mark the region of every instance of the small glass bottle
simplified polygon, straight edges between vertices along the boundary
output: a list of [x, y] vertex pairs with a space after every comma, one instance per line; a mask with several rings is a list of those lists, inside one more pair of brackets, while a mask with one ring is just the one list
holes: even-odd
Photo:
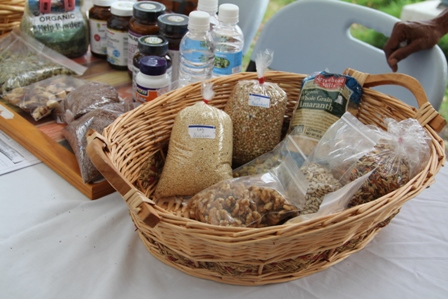
[[239, 20], [239, 7], [234, 4], [226, 3], [220, 5], [218, 15], [219, 24], [215, 26], [212, 32], [212, 36], [215, 48], [214, 54], [215, 56], [213, 72], [213, 77], [223, 76], [241, 72], [242, 70], [242, 59], [243, 55], [242, 52], [244, 45], [244, 37], [241, 29], [237, 24]]
[[134, 4], [133, 9], [133, 15], [130, 21], [128, 33], [128, 71], [132, 74], [133, 64], [132, 59], [134, 56], [138, 49], [138, 41], [139, 37], [149, 35], [157, 35], [159, 31], [157, 23], [157, 20], [159, 16], [165, 13], [165, 7], [163, 4], [153, 1], [142, 1]]
[[172, 69], [172, 61], [170, 56], [168, 52], [168, 41], [161, 36], [153, 35], [148, 36], [143, 36], [138, 39], [138, 50], [134, 56], [132, 60], [133, 64], [132, 69], [132, 78], [133, 94], [135, 94], [136, 88], [136, 75], [138, 74], [140, 61], [143, 58], [147, 56], [156, 56], [165, 58], [167, 62], [167, 68], [166, 72], [171, 81]]
[[180, 56], [179, 51], [180, 43], [183, 37], [188, 31], [188, 23], [189, 17], [182, 14], [171, 13], [159, 16], [158, 21], [159, 35], [165, 38], [168, 42], [168, 53], [172, 60], [171, 82], [177, 84], [179, 70]]
[[165, 58], [156, 56], [146, 56], [141, 59], [139, 66], [140, 71], [138, 73], [136, 77], [136, 84], [137, 88], [136, 93], [136, 102], [141, 103], [149, 102], [154, 99], [160, 95], [169, 91], [170, 87], [170, 79], [166, 73], [167, 66], [167, 62]]
[[167, 13], [177, 13], [181, 14], [188, 15], [197, 8], [198, 0], [158, 0], [158, 1], [166, 6], [166, 9]]
[[210, 32], [209, 14], [202, 11], [192, 11], [189, 16], [188, 32], [183, 36], [180, 46], [180, 55], [179, 78], [178, 83], [179, 87], [183, 87], [191, 83], [198, 82], [211, 78], [214, 62], [214, 46]]
[[120, 70], [127, 70], [128, 44], [128, 34], [129, 24], [132, 14], [134, 2], [128, 1], [116, 1], [111, 6], [111, 11], [112, 15], [107, 22], [107, 60], [113, 69], [114, 68]]
[[111, 4], [117, 0], [93, 0], [93, 7], [90, 8], [89, 13], [90, 42], [90, 50], [93, 55], [102, 58], [107, 58], [107, 20], [112, 16], [110, 9]]
[[197, 10], [207, 12], [210, 16], [210, 30], [211, 30], [216, 26], [219, 24], [217, 12], [218, 10], [218, 0], [199, 0], [198, 3]]

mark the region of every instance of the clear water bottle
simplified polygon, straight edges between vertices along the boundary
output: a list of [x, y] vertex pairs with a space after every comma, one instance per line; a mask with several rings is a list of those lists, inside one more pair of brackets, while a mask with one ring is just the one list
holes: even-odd
[[212, 32], [212, 36], [215, 47], [215, 56], [213, 72], [213, 77], [223, 76], [241, 72], [242, 70], [242, 64], [244, 41], [244, 37], [241, 29], [238, 25], [239, 17], [239, 7], [234, 4], [226, 3], [220, 5], [218, 15], [219, 24], [215, 26]]
[[210, 17], [210, 30], [214, 30], [212, 29], [219, 24], [217, 13], [218, 9], [218, 0], [199, 0], [198, 3], [197, 10], [199, 11], [203, 11], [208, 13]]
[[192, 83], [205, 80], [211, 78], [214, 62], [214, 47], [210, 32], [209, 15], [208, 13], [201, 11], [192, 11], [189, 16], [188, 31], [181, 40], [180, 47], [179, 81], [177, 86], [182, 87]]

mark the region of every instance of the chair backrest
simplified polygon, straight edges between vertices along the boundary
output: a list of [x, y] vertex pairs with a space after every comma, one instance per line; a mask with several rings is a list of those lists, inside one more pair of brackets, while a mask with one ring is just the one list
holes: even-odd
[[218, 3], [220, 5], [224, 3], [231, 3], [237, 5], [239, 8], [239, 25], [243, 33], [245, 41], [243, 51], [243, 56], [247, 53], [255, 36], [258, 31], [268, 6], [270, 0], [219, 0]]
[[[284, 7], [277, 12], [266, 22], [254, 46], [248, 71], [253, 71], [255, 58], [258, 52], [271, 48], [274, 52], [274, 59], [269, 69], [306, 74], [326, 70], [336, 73], [342, 73], [347, 67], [363, 72], [373, 74], [388, 73], [392, 71], [387, 64], [383, 50], [374, 47], [353, 37], [350, 33], [350, 29], [353, 24], [358, 24], [389, 36], [395, 23], [400, 20], [390, 15], [367, 7], [336, 0], [297, 0]], [[443, 99], [447, 82], [447, 63], [444, 55], [440, 48], [436, 46], [429, 50], [421, 51], [413, 54], [399, 63], [398, 72], [410, 75], [417, 79], [422, 85], [433, 107], [438, 110]], [[375, 88], [379, 91], [393, 96], [412, 106], [418, 106], [414, 96], [405, 88], [390, 85]]]

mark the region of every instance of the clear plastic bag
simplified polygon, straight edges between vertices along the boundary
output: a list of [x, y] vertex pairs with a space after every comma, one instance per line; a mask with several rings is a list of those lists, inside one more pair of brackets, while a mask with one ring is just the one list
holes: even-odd
[[86, 84], [86, 81], [69, 75], [60, 75], [43, 80], [24, 87], [16, 88], [4, 95], [4, 99], [28, 113], [37, 121], [51, 114], [52, 112], [67, 95], [72, 91], [85, 84]]
[[258, 80], [243, 80], [238, 82], [234, 87], [224, 110], [229, 114], [233, 122], [233, 167], [238, 167], [273, 149], [280, 141], [287, 101], [287, 94], [277, 83], [265, 82], [264, 73], [271, 63], [273, 59], [273, 52], [267, 50], [258, 54], [256, 60]]
[[63, 100], [60, 103], [55, 110], [55, 114], [57, 122], [62, 123], [69, 123], [87, 113], [109, 104], [121, 102], [121, 100], [117, 90], [109, 84], [89, 81], [80, 88], [78, 88], [73, 91]]
[[0, 39], [0, 86], [2, 95], [16, 88], [27, 86], [39, 81], [58, 75], [82, 75], [87, 68], [50, 49], [35, 39], [22, 33], [17, 28]]
[[218, 183], [198, 193], [189, 200], [187, 208], [191, 218], [207, 223], [220, 226], [251, 227], [266, 227], [280, 224], [289, 219], [297, 216], [305, 203], [305, 194], [308, 183], [299, 170], [296, 164], [290, 161], [290, 156], [276, 167], [271, 169], [266, 173], [225, 180]]
[[266, 153], [243, 165], [233, 170], [233, 176], [236, 177], [259, 174], [267, 172], [268, 170], [277, 166], [287, 157], [290, 156], [298, 167], [300, 167], [307, 161], [307, 157], [300, 148], [298, 144], [296, 139], [298, 136], [298, 130], [294, 129], [291, 133], [286, 136], [273, 150]]
[[186, 196], [191, 196], [204, 189], [218, 182], [232, 177], [231, 163], [232, 159], [232, 122], [229, 116], [223, 111], [206, 103], [213, 98], [214, 94], [211, 83], [203, 83], [202, 93], [204, 100], [183, 109], [176, 115], [170, 138], [167, 156], [155, 193], [155, 197]]
[[406, 119], [399, 122], [389, 118], [384, 120], [389, 130], [386, 132], [377, 128], [376, 133], [379, 139], [372, 150], [361, 157], [355, 164], [346, 177], [352, 181], [362, 176], [368, 172], [373, 171], [366, 182], [362, 186], [358, 192], [350, 199], [349, 207], [369, 202], [396, 190], [407, 183], [427, 165], [430, 157], [430, 148], [429, 144], [431, 140], [423, 128], [416, 119]]
[[102, 176], [90, 160], [86, 152], [87, 144], [87, 140], [86, 135], [90, 128], [98, 132], [102, 132], [104, 128], [110, 124], [119, 116], [124, 113], [133, 109], [135, 105], [132, 103], [122, 102], [120, 103], [112, 103], [99, 108], [84, 115], [78, 119], [73, 121], [62, 129], [62, 134], [69, 143], [77, 159], [80, 168], [80, 172], [84, 183], [88, 183], [97, 181], [103, 178]]

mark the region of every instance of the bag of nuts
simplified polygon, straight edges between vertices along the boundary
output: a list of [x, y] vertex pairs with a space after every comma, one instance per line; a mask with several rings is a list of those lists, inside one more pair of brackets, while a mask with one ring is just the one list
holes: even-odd
[[238, 167], [273, 149], [280, 141], [287, 101], [287, 94], [278, 84], [265, 82], [264, 72], [272, 62], [273, 58], [273, 52], [267, 50], [258, 54], [256, 60], [258, 80], [244, 80], [237, 83], [233, 89], [224, 111], [228, 113], [233, 122], [233, 167]]
[[24, 87], [18, 87], [9, 92], [4, 95], [4, 99], [10, 103], [20, 108], [24, 111], [30, 113], [33, 119], [37, 121], [51, 114], [52, 112], [67, 95], [72, 91], [88, 82], [68, 75], [58, 75], [60, 76], [51, 77]]
[[214, 94], [211, 83], [204, 82], [202, 86], [202, 93], [204, 100], [181, 110], [176, 116], [170, 138], [166, 160], [154, 194], [159, 198], [175, 196], [192, 196], [198, 192], [220, 181], [232, 178], [231, 162], [232, 158], [232, 122], [229, 116], [222, 110], [207, 104], [213, 98]]
[[295, 163], [290, 161], [291, 157], [287, 157], [280, 165], [262, 174], [225, 180], [218, 183], [198, 193], [189, 200], [187, 208], [192, 219], [219, 226], [252, 227], [256, 228], [277, 225], [298, 215], [304, 205], [305, 195], [308, 184]]

